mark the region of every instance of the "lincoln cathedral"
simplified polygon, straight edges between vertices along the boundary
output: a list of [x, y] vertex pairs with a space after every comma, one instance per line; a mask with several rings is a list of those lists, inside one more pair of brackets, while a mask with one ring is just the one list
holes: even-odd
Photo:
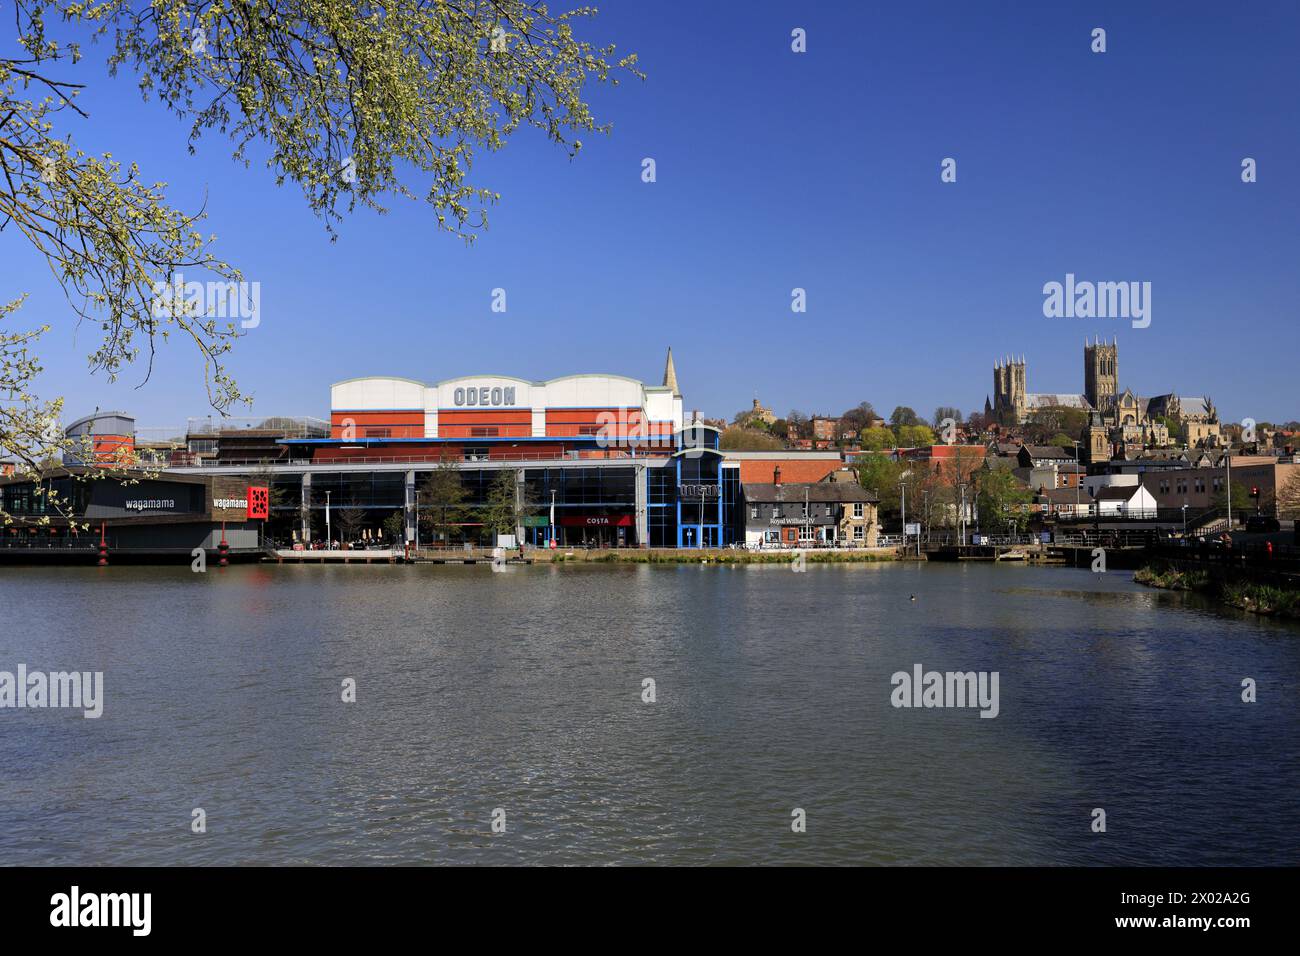
[[1075, 409], [1088, 414], [1084, 442], [1092, 457], [1113, 445], [1163, 447], [1175, 444], [1168, 429], [1171, 422], [1178, 428], [1177, 444], [1194, 448], [1218, 445], [1219, 427], [1217, 413], [1210, 398], [1184, 399], [1173, 393], [1144, 398], [1119, 385], [1117, 340], [1084, 342], [1083, 393], [1032, 393], [1027, 391], [1027, 369], [1024, 357], [1007, 357], [995, 364], [992, 402], [986, 398], [985, 414], [1006, 426], [1031, 422], [1037, 413], [1051, 409]]

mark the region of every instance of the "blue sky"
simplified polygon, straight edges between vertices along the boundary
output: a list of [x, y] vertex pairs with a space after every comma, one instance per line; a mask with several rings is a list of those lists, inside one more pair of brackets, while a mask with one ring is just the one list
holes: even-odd
[[[330, 382], [379, 373], [430, 381], [484, 371], [541, 379], [578, 372], [614, 372], [657, 382], [671, 344], [687, 408], [727, 418], [758, 397], [778, 411], [837, 413], [865, 398], [884, 414], [903, 403], [928, 416], [939, 403], [982, 409], [997, 356], [1025, 353], [1031, 391], [1081, 391], [1084, 337], [1118, 337], [1121, 384], [1141, 394], [1211, 395], [1228, 418], [1300, 419], [1295, 382], [1300, 320], [1300, 5], [1293, 3], [797, 3], [757, 1], [651, 5], [612, 0], [587, 31], [639, 54], [648, 79], [592, 92], [597, 116], [615, 124], [611, 136], [589, 137], [575, 162], [529, 130], [475, 165], [475, 181], [503, 193], [488, 230], [472, 248], [435, 229], [427, 206], [400, 202], [387, 217], [356, 213], [333, 244], [294, 186], [275, 187], [267, 171], [233, 164], [228, 142], [210, 135], [188, 156], [185, 124], [139, 98], [131, 78], [108, 79], [98, 48], [66, 76], [92, 85], [82, 102], [92, 118], [71, 127], [78, 145], [140, 162], [146, 179], [166, 179], [173, 203], [191, 209], [206, 197], [218, 253], [261, 283], [262, 323], [239, 342], [230, 366], [259, 414], [326, 414]], [[49, 322], [42, 392], [67, 396], [66, 420], [108, 406], [134, 412], [140, 426], [170, 426], [207, 412], [197, 356], [178, 342], [166, 348], [148, 384], [129, 370], [115, 386], [85, 372], [96, 329], [77, 329], [37, 256], [9, 230], [0, 234], [0, 298], [31, 292], [19, 324]], [[1144, 330], [1117, 319], [1044, 318], [1042, 285], [1070, 274], [1096, 281], [1150, 281], [1153, 322]], [[791, 288], [807, 289], [808, 312], [791, 313]], [[957, 159], [957, 183], [940, 183], [942, 158]], [[1242, 158], [1258, 161], [1258, 183], [1241, 183]], [[1107, 29], [1107, 53], [1090, 52], [1090, 31]], [[790, 52], [792, 28], [807, 30], [808, 52]], [[507, 289], [508, 312], [490, 311], [493, 288]], [[658, 182], [641, 182], [642, 158], [656, 159]]]

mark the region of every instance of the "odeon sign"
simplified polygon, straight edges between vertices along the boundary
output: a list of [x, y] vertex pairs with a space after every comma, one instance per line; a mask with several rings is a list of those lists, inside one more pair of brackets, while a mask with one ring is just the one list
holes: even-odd
[[512, 406], [516, 404], [516, 388], [512, 386], [487, 386], [479, 387], [471, 386], [469, 387], [455, 387], [453, 394], [453, 401], [456, 406], [482, 407], [487, 406]]

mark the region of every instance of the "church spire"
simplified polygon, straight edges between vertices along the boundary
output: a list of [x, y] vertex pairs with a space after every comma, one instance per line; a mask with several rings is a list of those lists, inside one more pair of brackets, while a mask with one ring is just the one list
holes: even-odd
[[671, 388], [673, 395], [680, 395], [675, 368], [673, 360], [671, 347], [668, 348], [662, 386]]

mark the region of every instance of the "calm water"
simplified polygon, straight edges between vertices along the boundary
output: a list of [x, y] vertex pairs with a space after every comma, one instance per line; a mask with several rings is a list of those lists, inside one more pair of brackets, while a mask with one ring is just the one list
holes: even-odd
[[[67, 711], [0, 710], [0, 859], [9, 864], [560, 863], [1207, 864], [1300, 863], [1300, 630], [1137, 587], [1125, 573], [986, 566], [812, 566], [802, 575], [781, 567], [538, 566], [493, 574], [485, 567], [238, 567], [196, 575], [186, 568], [0, 569], [0, 670], [103, 670], [106, 708], [98, 721]], [[889, 675], [918, 663], [937, 670], [999, 670], [1001, 716], [980, 720], [975, 710], [893, 709]], [[1240, 702], [1241, 678], [1257, 679], [1259, 703]], [[1092, 807], [1107, 810], [1107, 833], [1090, 833]], [[192, 808], [206, 810], [208, 833], [190, 833]], [[791, 833], [792, 808], [807, 811], [807, 833]], [[355, 678], [358, 702], [342, 704], [340, 682]], [[506, 833], [491, 835], [493, 809], [506, 810]], [[656, 680], [657, 703], [641, 702], [644, 677]]]

